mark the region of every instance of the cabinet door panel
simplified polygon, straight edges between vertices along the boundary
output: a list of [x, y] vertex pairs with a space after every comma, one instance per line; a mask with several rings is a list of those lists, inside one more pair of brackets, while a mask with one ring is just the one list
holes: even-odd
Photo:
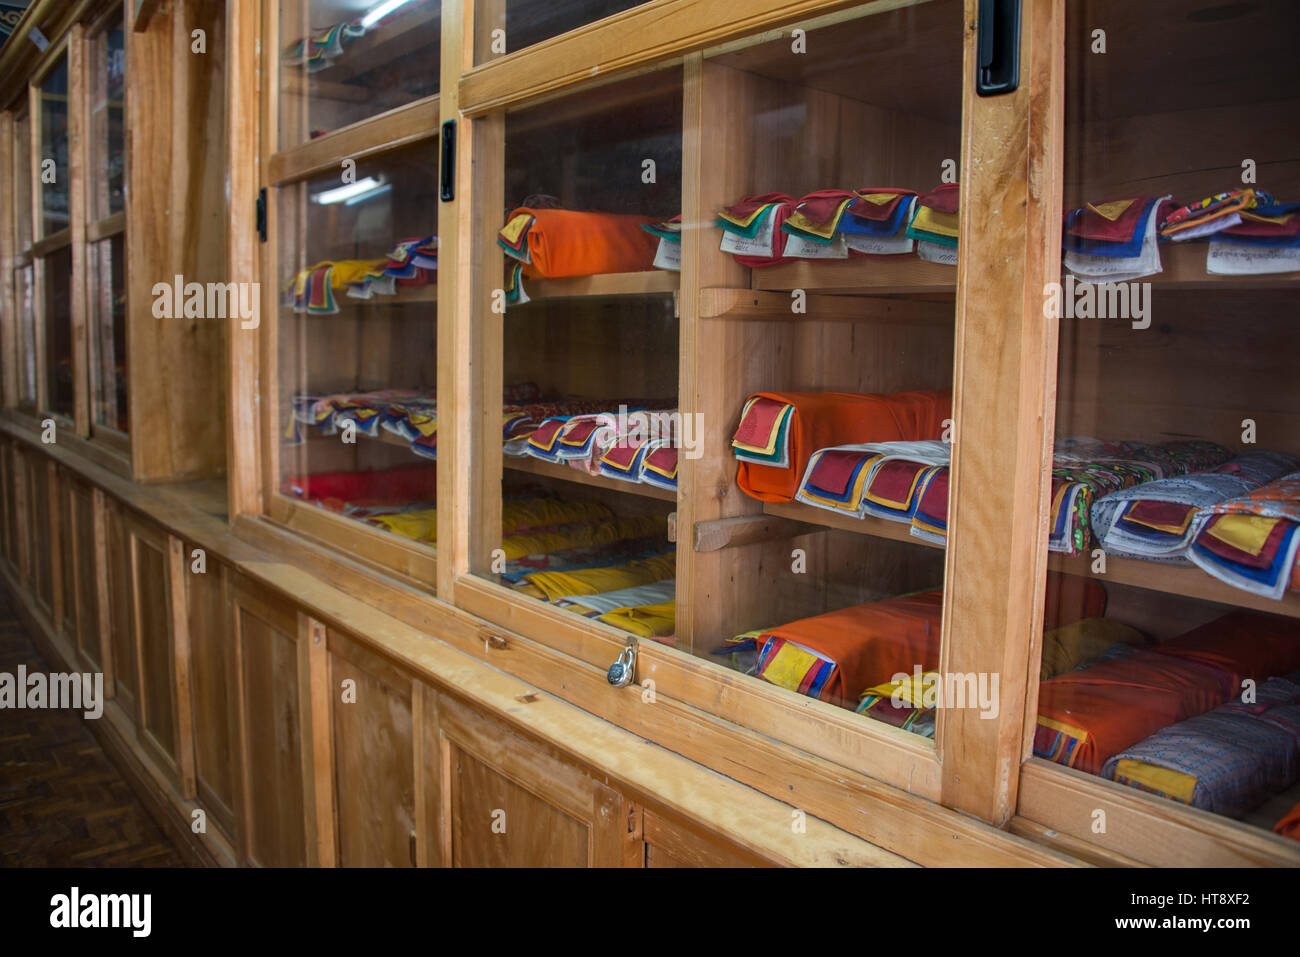
[[69, 509], [71, 520], [64, 547], [71, 551], [74, 602], [72, 611], [75, 615], [77, 648], [82, 661], [95, 672], [103, 669], [103, 659], [97, 573], [98, 561], [95, 534], [96, 520], [93, 491], [89, 486], [72, 480], [69, 491]]
[[138, 720], [137, 695], [138, 684], [137, 663], [138, 658], [134, 636], [133, 584], [129, 537], [123, 512], [119, 502], [108, 500], [106, 505], [108, 590], [109, 594], [109, 647], [113, 662], [114, 679], [111, 691], [118, 704], [134, 721]]
[[170, 616], [168, 562], [165, 540], [160, 531], [133, 520], [128, 524], [133, 572], [133, 603], [139, 698], [141, 737], [161, 752], [161, 757], [175, 769], [177, 757], [176, 713], [172, 654], [173, 640]]
[[[411, 678], [356, 644], [354, 640], [330, 631], [329, 636], [329, 696], [332, 704], [335, 798], [337, 813], [338, 862], [342, 866], [412, 866], [414, 862], [414, 756]], [[343, 682], [351, 680], [353, 700], [343, 698]]]
[[620, 866], [632, 839], [625, 802], [617, 792], [551, 755], [540, 747], [456, 702], [441, 696], [436, 709], [442, 769], [441, 822], [444, 861], [458, 867], [551, 867]]
[[240, 718], [243, 850], [246, 862], [267, 866], [302, 866], [306, 864], [302, 758], [302, 725], [299, 707], [297, 628], [293, 611], [264, 598], [262, 592], [240, 579], [235, 589], [233, 608], [236, 626], [241, 708]]
[[210, 561], [205, 572], [197, 575], [187, 568], [186, 582], [192, 668], [191, 681], [193, 696], [196, 776], [199, 799], [223, 828], [230, 832], [234, 825], [235, 786], [234, 753], [235, 723], [233, 665], [234, 656], [230, 609], [227, 600], [225, 566]]

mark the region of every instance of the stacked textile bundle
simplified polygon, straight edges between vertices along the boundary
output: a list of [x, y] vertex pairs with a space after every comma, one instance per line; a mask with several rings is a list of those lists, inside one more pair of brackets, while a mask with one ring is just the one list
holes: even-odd
[[655, 268], [670, 271], [681, 271], [681, 214], [669, 220], [657, 223], [646, 224], [641, 227], [659, 240], [653, 264]]
[[1163, 269], [1158, 243], [1209, 240], [1206, 267], [1208, 274], [1239, 275], [1300, 271], [1300, 203], [1279, 203], [1271, 194], [1256, 188], [1232, 189], [1178, 207], [1170, 197], [1140, 196], [1090, 203], [1066, 213], [1063, 231], [1064, 265], [1076, 276], [1094, 282], [1122, 282], [1160, 273]]
[[922, 197], [910, 189], [875, 187], [851, 190], [831, 188], [817, 190], [797, 200], [781, 192], [747, 197], [720, 210], [716, 223], [724, 232], [719, 247], [747, 267], [758, 268], [796, 260], [842, 260], [854, 256], [895, 256], [915, 253], [931, 261], [956, 264], [958, 184], [944, 184]]
[[524, 574], [516, 588], [520, 591], [643, 637], [671, 641], [675, 628], [674, 608], [675, 553], [668, 552], [619, 564], [570, 570], [550, 570]]
[[343, 512], [349, 509], [419, 502], [432, 502], [436, 500], [436, 469], [426, 464], [413, 464], [378, 470], [340, 471], [286, 476], [281, 487], [284, 494], [318, 505], [331, 511]]
[[1102, 777], [1221, 815], [1241, 817], [1272, 795], [1285, 791], [1300, 779], [1300, 672], [1284, 677], [1271, 677], [1252, 694], [1159, 730], [1143, 740], [1109, 757], [1102, 770]]
[[1109, 554], [1165, 561], [1185, 565], [1192, 564], [1185, 556], [1193, 541], [1193, 520], [1200, 510], [1238, 498], [1294, 470], [1300, 463], [1293, 457], [1279, 453], [1255, 450], [1244, 452], [1210, 471], [1156, 480], [1106, 494], [1093, 503], [1091, 519], [1097, 541]]
[[1097, 775], [1110, 758], [1164, 728], [1223, 705], [1241, 692], [1243, 680], [1262, 681], [1300, 669], [1300, 624], [1290, 620], [1244, 611], [1235, 611], [1160, 645], [1052, 678], [1040, 685], [1034, 754]]
[[747, 398], [731, 444], [739, 464], [737, 481], [742, 490], [758, 500], [773, 502], [793, 502], [811, 457], [815, 451], [840, 443], [893, 442], [907, 440], [938, 440], [951, 413], [951, 393], [945, 389], [885, 394], [759, 392]]
[[382, 259], [324, 261], [297, 273], [288, 293], [286, 303], [292, 306], [294, 312], [315, 315], [335, 314], [340, 311], [334, 292], [345, 291], [350, 298], [369, 300], [375, 295], [396, 295], [398, 288], [426, 285], [436, 281], [438, 242], [436, 235], [421, 238], [401, 240]]
[[1055, 444], [1052, 476], [1049, 550], [1072, 555], [1092, 549], [1091, 513], [1093, 501], [1108, 493], [1160, 479], [1205, 471], [1227, 462], [1230, 452], [1215, 443], [1201, 440], [1176, 441], [1154, 445], [1138, 442], [1101, 442], [1090, 439], [1061, 439]]
[[522, 279], [548, 279], [653, 270], [658, 246], [658, 234], [647, 231], [644, 227], [658, 224], [651, 217], [521, 206], [509, 212], [506, 224], [498, 233], [497, 243], [516, 264], [511, 270], [506, 299], [512, 303], [528, 302]]
[[916, 252], [919, 257], [925, 260], [946, 265], [956, 265], [958, 240], [959, 185], [954, 183], [940, 185], [916, 201], [915, 212], [905, 235], [917, 241]]
[[1063, 262], [1070, 272], [1089, 281], [1114, 282], [1133, 280], [1162, 272], [1162, 267], [1158, 246], [1158, 226], [1172, 206], [1169, 196], [1159, 197], [1141, 196], [1088, 204], [1066, 213], [1063, 230]]
[[[556, 415], [543, 420], [530, 435], [523, 449], [526, 454], [550, 462], [567, 462], [573, 467], [593, 475], [601, 474], [607, 470], [614, 477], [633, 482], [639, 481], [645, 454], [651, 441], [667, 441], [670, 445], [675, 438], [677, 415], [671, 399], [629, 399], [616, 403], [605, 400], [601, 411], [575, 415]], [[606, 467], [603, 463], [604, 454], [616, 449], [625, 450], [628, 454], [615, 456]]]
[[[765, 681], [851, 709], [883, 683], [891, 682], [896, 675], [931, 672], [939, 665], [942, 591], [936, 589], [840, 609], [735, 638], [724, 649], [728, 654], [753, 649], [757, 654], [755, 674]], [[1048, 578], [1049, 599], [1044, 612], [1049, 627], [1079, 619], [1100, 617], [1106, 610], [1105, 590], [1092, 579], [1052, 574]]]
[[1288, 587], [1300, 588], [1300, 568], [1297, 564], [1297, 554], [1300, 549], [1300, 472], [1293, 472], [1242, 496], [1200, 509], [1192, 522], [1190, 536], [1195, 541], [1186, 555], [1192, 562], [1219, 580], [1252, 593], [1276, 599], [1282, 598]]

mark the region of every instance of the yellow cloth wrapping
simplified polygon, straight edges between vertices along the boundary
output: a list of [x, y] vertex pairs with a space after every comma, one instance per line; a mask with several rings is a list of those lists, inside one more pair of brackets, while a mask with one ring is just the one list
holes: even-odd
[[618, 609], [611, 612], [598, 616], [599, 620], [627, 632], [646, 638], [670, 637], [675, 633], [675, 600], [659, 604]]
[[639, 516], [590, 524], [558, 531], [509, 536], [503, 538], [501, 546], [508, 560], [514, 560], [529, 555], [547, 554], [573, 548], [604, 544], [652, 535], [663, 530], [664, 519], [654, 516]]
[[1103, 618], [1088, 618], [1045, 631], [1044, 636], [1040, 672], [1040, 680], [1046, 680], [1074, 669], [1085, 662], [1102, 654], [1117, 643], [1122, 642], [1141, 648], [1151, 643], [1135, 629], [1113, 619]]
[[652, 583], [674, 577], [676, 572], [675, 554], [670, 553], [615, 566], [571, 571], [550, 571], [536, 572], [525, 576], [523, 584], [534, 586], [546, 600], [553, 601], [558, 598], [576, 595], [594, 595]]

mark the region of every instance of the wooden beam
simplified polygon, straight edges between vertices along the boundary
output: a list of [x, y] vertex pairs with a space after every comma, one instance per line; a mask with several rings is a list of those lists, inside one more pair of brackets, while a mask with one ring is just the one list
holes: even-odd
[[[998, 676], [1000, 705], [994, 718], [973, 709], [939, 709], [936, 741], [942, 765], [942, 804], [1002, 827], [1014, 813], [1024, 743], [1026, 698], [1031, 668], [1036, 681], [1046, 570], [1046, 537], [1054, 400], [1048, 381], [1057, 359], [1056, 327], [1043, 319], [1043, 288], [1059, 276], [1064, 97], [1064, 0], [1027, 4], [1022, 26], [1022, 77], [1016, 92], [994, 97], [977, 96], [974, 85], [977, 33], [965, 31], [960, 227], [959, 270], [954, 399], [954, 431], [940, 672]], [[966, 0], [965, 23], [976, 23], [977, 0]], [[977, 240], [995, 233], [1003, 239], [992, 243]]]
[[823, 530], [825, 528], [767, 514], [757, 514], [731, 517], [695, 523], [693, 531], [693, 547], [695, 552], [704, 552], [773, 540], [783, 540]]
[[133, 4], [134, 8], [132, 27], [135, 32], [143, 32], [147, 30], [152, 17], [162, 4], [162, 0], [134, 0]]
[[[258, 80], [260, 74], [258, 4], [230, 3], [226, 6], [227, 62], [225, 102], [227, 128], [226, 157], [229, 198], [229, 222], [226, 235], [227, 280], [260, 281], [255, 209], [259, 186], [259, 126], [260, 104]], [[227, 371], [227, 454], [228, 512], [232, 523], [239, 515], [261, 513], [263, 493], [259, 464], [262, 439], [258, 411], [260, 331], [242, 329], [237, 315], [227, 321], [225, 366]], [[274, 307], [274, 295], [265, 297], [263, 305]]]
[[862, 5], [861, 0], [749, 0], [741, 6], [722, 0], [652, 0], [616, 16], [612, 16], [475, 67], [459, 81], [461, 114], [475, 117], [591, 81], [595, 77], [631, 70], [775, 27], [860, 4], [864, 8], [892, 9], [900, 5], [892, 0], [873, 0]]

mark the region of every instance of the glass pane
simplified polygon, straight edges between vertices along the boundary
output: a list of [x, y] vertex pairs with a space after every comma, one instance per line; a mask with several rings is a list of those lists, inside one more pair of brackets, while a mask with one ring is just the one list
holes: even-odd
[[[715, 217], [702, 248], [702, 286], [757, 287], [789, 314], [775, 322], [734, 321], [733, 331], [710, 331], [706, 340], [735, 351], [716, 365], [725, 384], [713, 419], [719, 474], [729, 476], [740, 493], [724, 505], [723, 517], [763, 513], [804, 522], [774, 541], [722, 549], [695, 562], [721, 579], [718, 613], [704, 596], [692, 607], [693, 651], [780, 688], [859, 713], [872, 730], [934, 739], [938, 707], [985, 707], [995, 688], [988, 676], [974, 676], [971, 699], [958, 702], [929, 690], [954, 686], [939, 679], [951, 442], [961, 132], [963, 6], [959, 1], [938, 0], [894, 9], [742, 47], [706, 59], [702, 76], [707, 167], [705, 206]], [[879, 296], [893, 297], [898, 321], [884, 320], [871, 308]], [[736, 159], [717, 165], [719, 152]]]
[[66, 58], [61, 58], [40, 87], [40, 167], [38, 171], [41, 188], [41, 204], [42, 236], [47, 236], [69, 226], [69, 184], [70, 178], [68, 128], [68, 72]]
[[283, 298], [279, 313], [279, 409], [286, 428], [280, 454], [281, 490], [287, 496], [332, 510], [404, 539], [432, 546], [435, 532], [437, 426], [436, 385], [437, 148], [430, 142], [358, 164], [355, 182], [341, 184], [337, 176], [287, 186], [278, 190], [279, 272]]
[[281, 38], [279, 148], [286, 149], [326, 133], [438, 92], [441, 30], [439, 0], [279, 0]]
[[74, 412], [74, 388], [70, 302], [72, 279], [72, 256], [70, 247], [65, 247], [44, 259], [44, 345], [47, 410], [72, 418]]
[[95, 36], [91, 42], [90, 88], [91, 92], [90, 140], [91, 146], [90, 221], [100, 220], [124, 209], [124, 174], [125, 170], [124, 129], [125, 61], [124, 36], [119, 12], [114, 26]]
[[19, 405], [34, 407], [37, 403], [37, 381], [36, 374], [37, 352], [36, 345], [34, 264], [29, 264], [15, 270], [15, 291], [18, 313], [19, 349]]
[[[1300, 7], [1280, 0], [1211, 5], [1089, 0], [1068, 6], [1063, 278], [1046, 292], [1047, 315], [1059, 320], [1059, 360], [1050, 523], [1050, 567], [1105, 593], [1099, 609], [1071, 628], [1050, 629], [1044, 634], [1034, 754], [1102, 778], [1268, 829], [1300, 800], [1300, 611], [1295, 545], [1300, 537], [1300, 397], [1293, 368], [1300, 283], [1300, 129], [1276, 118], [1294, 114], [1300, 99]], [[1251, 36], [1248, 58], [1218, 56], [1225, 35]], [[1094, 29], [1114, 22], [1129, 28], [1106, 37], [1103, 56]], [[1185, 56], [1151, 57], [1151, 47], [1194, 52]]]
[[13, 168], [14, 176], [13, 190], [15, 209], [17, 250], [21, 253], [27, 250], [31, 245], [33, 224], [32, 213], [32, 179], [31, 126], [29, 116], [25, 112], [16, 117], [15, 122], [14, 164]]
[[[643, 459], [626, 441], [615, 449], [620, 423], [644, 422], [643, 442], [662, 447], [659, 459], [675, 461], [674, 424], [678, 419], [678, 323], [675, 310], [676, 268], [655, 268], [659, 238], [644, 227], [679, 219], [682, 182], [682, 71], [676, 66], [504, 116], [504, 192], [491, 203], [504, 203], [494, 261], [506, 269], [506, 316], [484, 315], [477, 320], [501, 329], [501, 341], [483, 361], [493, 369], [484, 396], [505, 406], [500, 435], [492, 429], [481, 438], [493, 467], [485, 468], [474, 513], [482, 528], [472, 558], [476, 572], [539, 599], [610, 621], [636, 615], [654, 637], [672, 637], [677, 557], [668, 538], [668, 516], [676, 506], [675, 466], [645, 479]], [[602, 594], [637, 587], [636, 598], [598, 609], [566, 600], [599, 579]], [[631, 452], [620, 469], [612, 464], [621, 452]], [[543, 430], [557, 441], [542, 442]]]
[[91, 246], [90, 262], [92, 281], [91, 297], [91, 343], [93, 351], [91, 389], [94, 420], [97, 425], [107, 426], [123, 432], [128, 431], [127, 389], [126, 313], [124, 233]]
[[638, 6], [648, 0], [505, 0], [503, 11], [499, 0], [489, 3], [479, 2], [475, 21], [477, 62], [484, 62]]

